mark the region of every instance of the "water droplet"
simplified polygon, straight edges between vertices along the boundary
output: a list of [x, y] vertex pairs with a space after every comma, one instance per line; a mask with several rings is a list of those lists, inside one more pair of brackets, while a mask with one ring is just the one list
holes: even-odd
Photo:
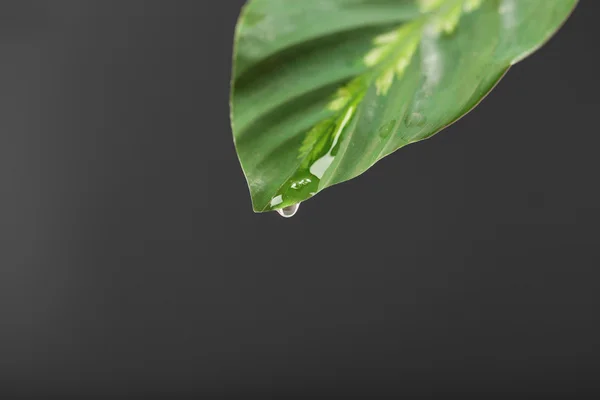
[[283, 196], [281, 195], [279, 195], [275, 197], [271, 200], [270, 206], [273, 207], [274, 207], [282, 203], [283, 203]]
[[394, 119], [379, 128], [379, 136], [384, 139], [388, 137], [392, 132], [395, 126], [397, 121]]
[[290, 218], [294, 216], [297, 212], [299, 208], [300, 204], [301, 203], [298, 203], [293, 205], [279, 209], [277, 211], [282, 217], [286, 218]]
[[334, 161], [335, 157], [333, 154], [341, 135], [346, 126], [350, 121], [356, 108], [355, 106], [351, 106], [346, 113], [342, 121], [337, 128], [334, 138], [333, 142], [330, 147], [328, 153], [324, 155], [312, 164], [309, 169], [310, 173], [319, 179], [322, 179], [324, 175]]
[[411, 127], [420, 127], [424, 126], [427, 121], [426, 117], [420, 113], [414, 112], [412, 113], [406, 117], [405, 122], [406, 126], [410, 128]]
[[301, 189], [306, 186], [313, 182], [312, 181], [310, 178], [303, 178], [299, 180], [292, 183], [290, 187], [295, 190], [297, 190]]

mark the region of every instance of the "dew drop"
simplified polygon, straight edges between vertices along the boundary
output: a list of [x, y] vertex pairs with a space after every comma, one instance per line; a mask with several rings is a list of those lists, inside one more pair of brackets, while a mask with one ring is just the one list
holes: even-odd
[[405, 123], [407, 127], [420, 127], [424, 126], [427, 121], [426, 117], [420, 113], [414, 112], [407, 116], [405, 120]]
[[282, 217], [286, 218], [290, 218], [294, 216], [297, 212], [299, 208], [300, 204], [301, 203], [298, 203], [293, 205], [279, 209], [277, 211]]
[[393, 131], [396, 124], [396, 120], [392, 120], [379, 128], [379, 137], [383, 139], [389, 137], [392, 132]]

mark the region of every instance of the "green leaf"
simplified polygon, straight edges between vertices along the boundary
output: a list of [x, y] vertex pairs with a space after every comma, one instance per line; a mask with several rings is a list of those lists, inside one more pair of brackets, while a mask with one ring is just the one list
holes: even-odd
[[513, 65], [537, 49], [551, 37], [575, 7], [577, 0], [250, 0], [243, 9], [236, 29], [231, 102], [232, 125], [237, 152], [249, 185], [254, 211], [261, 212], [283, 208], [304, 201], [326, 188], [360, 175], [380, 159], [408, 144], [428, 138], [463, 116], [478, 104]]

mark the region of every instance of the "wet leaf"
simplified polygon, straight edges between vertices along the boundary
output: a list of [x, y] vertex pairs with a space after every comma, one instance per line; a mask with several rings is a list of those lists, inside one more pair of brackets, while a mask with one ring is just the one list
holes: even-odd
[[250, 0], [243, 9], [236, 30], [231, 100], [233, 133], [239, 158], [249, 185], [254, 211], [261, 212], [290, 207], [313, 196], [328, 187], [360, 175], [380, 159], [408, 144], [428, 138], [463, 116], [479, 103], [513, 65], [537, 49], [553, 35], [575, 7], [577, 0]]

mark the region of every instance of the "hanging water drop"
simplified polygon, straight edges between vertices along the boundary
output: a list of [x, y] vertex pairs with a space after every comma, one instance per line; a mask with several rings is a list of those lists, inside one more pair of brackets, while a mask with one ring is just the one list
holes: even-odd
[[290, 218], [294, 216], [297, 212], [299, 208], [300, 204], [301, 203], [298, 203], [293, 205], [279, 209], [277, 211], [282, 217], [286, 218]]

